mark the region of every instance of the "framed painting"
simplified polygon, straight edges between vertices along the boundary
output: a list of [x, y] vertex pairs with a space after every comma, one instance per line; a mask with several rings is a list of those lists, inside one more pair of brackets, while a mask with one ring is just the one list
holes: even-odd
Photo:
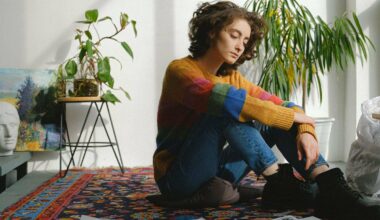
[[37, 70], [27, 69], [5, 68], [0, 68], [0, 101], [8, 102], [14, 105], [18, 111], [20, 119], [20, 123], [18, 139], [16, 147], [16, 151], [54, 151], [59, 150], [60, 128], [60, 109], [56, 101], [56, 90], [53, 84], [55, 75], [53, 70]]

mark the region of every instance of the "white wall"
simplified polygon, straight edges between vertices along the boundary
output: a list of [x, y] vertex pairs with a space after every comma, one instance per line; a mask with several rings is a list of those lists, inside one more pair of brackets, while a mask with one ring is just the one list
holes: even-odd
[[[346, 81], [347, 85], [346, 94], [346, 114], [345, 119], [346, 123], [345, 130], [345, 144], [344, 159], [347, 159], [351, 144], [356, 138], [356, 126], [361, 114], [361, 103], [369, 99], [380, 95], [380, 76], [379, 72], [380, 66], [380, 58], [379, 53], [371, 49], [368, 57], [368, 62], [364, 62], [363, 65], [359, 62], [349, 67], [347, 72], [348, 76]], [[352, 11], [356, 11], [358, 17], [362, 24], [364, 33], [370, 37], [378, 52], [380, 48], [380, 27], [378, 23], [380, 16], [380, 0], [368, 0], [364, 2], [357, 0], [347, 0], [347, 8]]]
[[[113, 118], [125, 165], [130, 166], [143, 166], [152, 164], [152, 157], [155, 147], [156, 123], [156, 114], [163, 74], [167, 65], [172, 59], [188, 55], [187, 24], [197, 6], [198, 0], [162, 0], [158, 1], [150, 0], [111, 0], [107, 1], [95, 0], [80, 1], [70, 0], [63, 1], [51, 0], [28, 1], [24, 0], [0, 0], [0, 67], [37, 68], [56, 68], [59, 63], [74, 54], [76, 45], [72, 39], [74, 34], [75, 22], [83, 17], [82, 13], [87, 9], [98, 8], [101, 15], [110, 15], [117, 19], [120, 11], [124, 11], [137, 21], [138, 37], [134, 38], [131, 31], [121, 36], [126, 39], [134, 50], [135, 58], [133, 62], [118, 46], [106, 45], [108, 52], [121, 59], [123, 64], [123, 69], [114, 68], [117, 83], [127, 89], [132, 97], [132, 102], [121, 96], [123, 102], [111, 107]], [[313, 116], [333, 116], [338, 120], [334, 127], [332, 144], [337, 152], [333, 153], [337, 159], [342, 159], [341, 153], [347, 145], [344, 141], [348, 136], [353, 137], [348, 132], [344, 133], [345, 121], [345, 103], [347, 98], [345, 94], [345, 75], [340, 73], [328, 75], [325, 85], [326, 89], [325, 101], [321, 107], [318, 103], [310, 103], [308, 109]], [[346, 6], [343, 0], [328, 1], [312, 0], [302, 0], [311, 10], [315, 14], [319, 14], [323, 18], [330, 20], [343, 11]], [[91, 150], [85, 158], [85, 166], [92, 167], [117, 166], [111, 148]], [[34, 162], [30, 165], [32, 169], [45, 170], [58, 168], [58, 153], [34, 153]], [[72, 136], [77, 135], [79, 125], [86, 109], [86, 105], [77, 105], [68, 107], [68, 121]], [[379, 45], [379, 30], [375, 23], [379, 18], [374, 9], [371, 13], [360, 15], [365, 21], [366, 28], [377, 28], [371, 35]], [[371, 65], [371, 75], [376, 70], [378, 57], [372, 52]], [[103, 132], [96, 131], [96, 140], [102, 140], [105, 136]], [[378, 89], [372, 89], [370, 95], [378, 94]], [[243, 5], [244, 0], [238, 0], [238, 4]], [[372, 82], [371, 87], [377, 86], [378, 83]], [[66, 163], [68, 153], [64, 155]]]

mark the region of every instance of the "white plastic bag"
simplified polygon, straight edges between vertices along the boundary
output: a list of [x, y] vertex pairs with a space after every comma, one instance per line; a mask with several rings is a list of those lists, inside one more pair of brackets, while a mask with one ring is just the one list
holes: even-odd
[[352, 143], [348, 161], [346, 167], [347, 180], [350, 185], [360, 191], [366, 194], [372, 194], [378, 192], [380, 189], [380, 120], [372, 118], [372, 113], [380, 113], [380, 97], [376, 97], [366, 101], [361, 105], [362, 114], [357, 127], [357, 133], [358, 139]]

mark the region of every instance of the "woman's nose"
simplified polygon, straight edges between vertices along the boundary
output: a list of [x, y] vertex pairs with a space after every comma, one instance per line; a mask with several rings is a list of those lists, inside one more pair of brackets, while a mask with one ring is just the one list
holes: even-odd
[[240, 51], [244, 50], [244, 43], [243, 42], [239, 42], [235, 45], [237, 46], [235, 47], [238, 52], [242, 52]]

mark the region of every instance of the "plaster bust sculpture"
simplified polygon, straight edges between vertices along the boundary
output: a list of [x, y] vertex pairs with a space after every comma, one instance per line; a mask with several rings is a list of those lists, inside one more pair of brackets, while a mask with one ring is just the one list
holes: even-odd
[[8, 103], [4, 102], [0, 102], [0, 156], [5, 156], [12, 155], [14, 150], [16, 146], [18, 135], [18, 130], [20, 122], [20, 121], [17, 109], [12, 105]]

